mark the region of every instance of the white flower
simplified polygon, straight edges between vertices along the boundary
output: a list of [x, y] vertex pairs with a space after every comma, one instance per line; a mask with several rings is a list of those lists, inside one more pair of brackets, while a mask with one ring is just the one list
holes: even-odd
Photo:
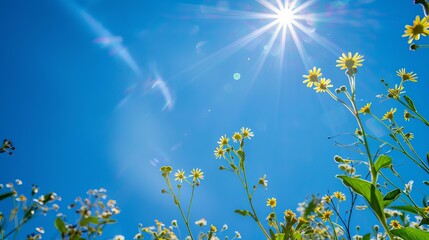
[[125, 240], [125, 237], [121, 235], [117, 235], [112, 239], [115, 240]]
[[201, 227], [202, 226], [208, 225], [207, 224], [207, 223], [206, 219], [203, 218], [195, 222], [195, 224]]
[[43, 228], [42, 227], [39, 227], [35, 228], [36, 231], [42, 234], [46, 233], [45, 232]]
[[405, 183], [404, 193], [406, 194], [410, 194], [410, 193], [412, 190], [413, 182], [415, 181], [411, 180], [406, 184]]
[[235, 231], [235, 235], [234, 238], [239, 239], [241, 239], [241, 234], [237, 231]]
[[228, 225], [226, 224], [224, 224], [221, 230], [221, 232], [222, 232], [228, 229]]
[[143, 235], [141, 233], [137, 233], [134, 237], [133, 239], [143, 239]]
[[15, 181], [17, 185], [22, 185], [22, 181], [20, 179], [16, 179]]

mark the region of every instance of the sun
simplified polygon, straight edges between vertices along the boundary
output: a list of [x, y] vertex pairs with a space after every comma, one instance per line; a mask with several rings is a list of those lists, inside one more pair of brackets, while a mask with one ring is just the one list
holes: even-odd
[[277, 17], [277, 21], [284, 26], [287, 25], [291, 25], [294, 20], [294, 14], [292, 10], [290, 9], [284, 9], [278, 13], [276, 17]]
[[[285, 59], [292, 56], [291, 45], [286, 43], [292, 42], [304, 67], [308, 69], [312, 65], [305, 48], [307, 42], [311, 41], [311, 44], [317, 44], [336, 55], [343, 51], [337, 46], [322, 35], [318, 34], [316, 29], [315, 22], [323, 21], [324, 12], [312, 12], [310, 7], [320, 0], [254, 0], [256, 6], [262, 7], [255, 11], [248, 11], [228, 9], [220, 10], [216, 8], [205, 7], [205, 11], [215, 16], [224, 17], [235, 19], [256, 20], [258, 25], [257, 28], [222, 48], [190, 67], [185, 71], [192, 69], [202, 63], [217, 62], [224, 60], [255, 41], [259, 38], [258, 44], [261, 48], [259, 56], [255, 58], [253, 70], [255, 79], [263, 67], [268, 57], [272, 56], [278, 59], [277, 65], [280, 73], [282, 72], [285, 65]], [[302, 41], [305, 37], [306, 41]]]

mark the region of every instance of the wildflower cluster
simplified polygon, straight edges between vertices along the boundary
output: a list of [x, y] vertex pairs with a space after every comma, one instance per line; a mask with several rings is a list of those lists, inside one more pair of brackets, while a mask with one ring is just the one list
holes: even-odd
[[57, 214], [57, 217], [55, 221], [55, 226], [61, 235], [62, 239], [76, 239], [85, 237], [90, 238], [94, 238], [102, 235], [104, 227], [109, 224], [113, 224], [117, 222], [113, 218], [114, 216], [119, 214], [120, 210], [115, 200], [107, 199], [106, 189], [100, 188], [101, 189], [88, 190], [86, 198], [77, 197], [72, 204], [68, 205], [68, 209], [73, 209], [77, 215], [77, 221], [74, 223], [70, 223], [67, 218], [67, 216], [62, 213]]
[[[402, 191], [395, 185], [393, 179], [387, 179], [382, 170], [386, 168], [391, 170], [395, 177], [401, 178], [399, 174], [394, 170], [392, 158], [386, 154], [379, 151], [386, 145], [398, 152], [403, 154], [424, 171], [429, 174], [429, 162], [425, 162], [416, 151], [411, 143], [415, 135], [411, 132], [405, 132], [405, 127], [398, 124], [395, 115], [398, 110], [397, 106], [389, 109], [380, 119], [371, 108], [372, 102], [367, 103], [358, 110], [356, 99], [356, 80], [357, 68], [362, 66], [363, 56], [350, 53], [344, 54], [337, 61], [337, 67], [344, 70], [349, 82], [350, 91], [344, 86], [337, 88], [333, 94], [328, 87], [333, 87], [330, 81], [326, 82], [318, 79], [322, 74], [320, 70], [315, 67], [309, 71], [309, 75], [303, 75], [305, 84], [309, 87], [310, 78], [315, 87], [316, 92], [327, 92], [331, 98], [345, 106], [355, 118], [358, 126], [352, 135], [356, 137], [357, 141], [346, 146], [356, 146], [355, 150], [362, 155], [366, 155], [366, 160], [354, 160], [346, 159], [337, 155], [334, 159], [343, 174], [337, 176], [351, 192], [352, 200], [350, 211], [352, 211], [356, 198], [359, 194], [364, 198], [386, 232], [384, 233], [374, 232], [374, 235], [388, 236], [391, 240], [396, 236], [404, 237], [416, 230], [396, 231], [404, 226], [411, 227], [415, 226], [405, 218], [388, 220], [392, 216], [387, 207], [398, 199], [407, 202], [408, 206], [395, 206], [402, 211], [396, 216], [405, 216], [404, 211], [409, 211], [422, 219], [425, 224], [429, 219], [427, 213], [413, 201], [410, 193], [412, 189], [413, 180], [407, 183]], [[418, 112], [414, 103], [409, 96], [405, 95], [404, 86], [405, 82], [417, 82], [417, 74], [413, 72], [407, 72], [404, 67], [395, 72], [400, 79], [400, 83], [391, 88], [383, 79], [382, 82], [387, 89], [386, 99], [392, 99], [397, 101], [405, 107], [403, 116], [405, 121], [410, 121], [411, 118], [417, 118], [429, 126], [429, 122]], [[331, 225], [331, 230], [326, 228], [323, 233], [329, 238], [337, 238], [336, 231], [330, 219], [333, 214], [337, 215], [343, 227], [340, 227], [341, 232], [346, 233], [348, 238], [351, 239], [349, 222], [339, 214], [339, 205], [334, 205], [332, 201], [335, 197], [338, 204], [346, 200], [345, 195], [335, 191], [333, 195], [326, 195], [314, 208], [315, 215], [309, 216], [310, 221], [320, 218], [322, 222], [329, 221]], [[394, 143], [379, 138], [370, 134], [362, 123], [362, 118], [368, 115], [377, 121], [389, 131], [390, 140], [394, 139]], [[429, 26], [426, 17], [421, 21], [416, 18], [415, 26], [421, 24], [422, 28], [416, 27], [410, 29], [417, 32], [423, 29], [421, 34], [427, 35], [426, 30]], [[356, 174], [356, 168], [359, 164], [369, 170], [368, 176], [372, 177], [369, 181]], [[381, 144], [375, 154], [371, 153], [370, 139]], [[380, 175], [394, 188], [388, 188], [386, 184], [382, 185], [377, 182]], [[413, 35], [409, 37], [418, 40], [419, 35]], [[366, 209], [366, 207], [356, 206], [356, 209]], [[424, 232], [419, 232], [420, 236], [424, 236]], [[382, 98], [385, 95], [377, 95]], [[330, 211], [325, 205], [329, 205]], [[363, 145], [363, 149], [358, 147]], [[400, 198], [402, 194], [405, 198]]]
[[[0, 211], [0, 239], [7, 239], [10, 235], [18, 233], [22, 227], [24, 225], [29, 221], [39, 215], [46, 215], [50, 211], [57, 211], [59, 208], [57, 201], [61, 201], [61, 197], [54, 192], [46, 194], [39, 194], [39, 189], [37, 185], [32, 185], [30, 194], [27, 195], [19, 191], [23, 184], [23, 183], [20, 179], [16, 179], [14, 182], [10, 182], [6, 184], [0, 184], [0, 202], [10, 200], [13, 206], [9, 215], [5, 217], [4, 212]], [[27, 239], [41, 239], [45, 232], [42, 227], [36, 227], [34, 232], [27, 235]]]

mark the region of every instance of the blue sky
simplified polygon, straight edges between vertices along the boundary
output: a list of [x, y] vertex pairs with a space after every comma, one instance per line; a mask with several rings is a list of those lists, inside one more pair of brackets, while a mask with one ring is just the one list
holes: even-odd
[[[261, 239], [262, 235], [251, 220], [234, 214], [234, 209], [247, 207], [244, 193], [234, 175], [217, 170], [222, 161], [215, 160], [213, 151], [220, 136], [249, 126], [256, 135], [247, 145], [249, 177], [256, 180], [266, 173], [270, 188], [259, 192], [255, 203], [262, 217], [270, 212], [265, 203], [268, 197], [277, 197], [279, 209], [296, 209], [297, 204], [312, 194], [344, 190], [334, 175], [340, 173], [332, 159], [334, 155], [357, 156], [352, 152], [335, 146], [328, 136], [354, 131], [356, 125], [351, 115], [341, 106], [335, 103], [325, 94], [317, 94], [302, 83], [302, 75], [314, 66], [321, 67], [324, 75], [337, 87], [347, 82], [344, 73], [334, 66], [341, 52], [358, 52], [366, 57], [357, 77], [358, 96], [362, 106], [371, 100], [379, 116], [391, 108], [392, 101], [382, 102], [374, 96], [385, 91], [379, 80], [383, 78], [392, 83], [399, 80], [395, 72], [403, 67], [418, 74], [419, 83], [407, 85], [407, 89], [423, 115], [428, 116], [426, 92], [429, 87], [425, 50], [409, 52], [406, 38], [401, 38], [406, 24], [412, 24], [415, 15], [422, 15], [421, 7], [409, 1], [395, 1], [387, 6], [383, 1], [362, 0], [356, 1], [316, 1], [301, 12], [309, 17], [301, 23], [313, 29], [309, 36], [296, 29], [301, 55], [289, 33], [284, 44], [285, 52], [281, 52], [280, 41], [274, 42], [272, 49], [267, 50], [273, 28], [243, 44], [236, 41], [267, 24], [270, 20], [241, 18], [237, 11], [270, 12], [256, 1], [246, 0], [226, 1], [199, 0], [167, 1], [106, 0], [51, 1], [17, 1], [0, 2], [0, 101], [2, 105], [0, 137], [12, 139], [17, 149], [13, 156], [0, 155], [1, 166], [0, 183], [6, 183], [18, 178], [24, 181], [24, 190], [34, 183], [40, 186], [42, 192], [56, 191], [63, 199], [61, 210], [67, 213], [66, 206], [89, 189], [103, 187], [108, 189], [109, 197], [117, 200], [122, 212], [117, 218], [119, 222], [108, 230], [102, 239], [108, 239], [119, 233], [131, 239], [137, 231], [137, 224], [152, 225], [154, 218], [167, 223], [180, 217], [170, 197], [161, 194], [164, 183], [159, 171], [159, 166], [168, 165], [188, 172], [193, 168], [203, 168], [205, 179], [197, 191], [191, 219], [195, 221], [203, 217], [220, 228], [226, 222], [230, 227], [230, 236], [237, 229], [245, 239]], [[412, 126], [416, 135], [415, 148], [423, 154], [427, 149], [428, 130], [419, 123]], [[406, 177], [424, 178], [403, 159], [398, 159], [398, 166]], [[32, 224], [45, 226], [47, 239], [58, 237], [51, 222], [38, 217]], [[384, 137], [387, 132], [367, 118], [364, 123], [374, 132]], [[363, 225], [367, 217], [355, 220]], [[322, 44], [311, 36], [326, 40]], [[237, 72], [241, 78], [233, 79]]]

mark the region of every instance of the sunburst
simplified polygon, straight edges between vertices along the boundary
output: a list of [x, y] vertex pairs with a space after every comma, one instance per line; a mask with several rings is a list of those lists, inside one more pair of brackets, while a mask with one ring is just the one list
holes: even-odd
[[[195, 68], [202, 64], [206, 64], [212, 67], [216, 64], [228, 58], [246, 46], [252, 43], [259, 38], [264, 39], [267, 34], [271, 34], [263, 46], [263, 50], [257, 60], [254, 77], [258, 76], [268, 57], [273, 52], [274, 46], [279, 52], [278, 57], [280, 70], [283, 70], [284, 60], [290, 50], [285, 48], [288, 41], [293, 41], [302, 63], [306, 68], [310, 67], [307, 53], [301, 39], [305, 36], [329, 51], [337, 55], [342, 51], [327, 39], [317, 33], [315, 28], [307, 24], [308, 20], [314, 22], [318, 21], [316, 13], [310, 13], [309, 9], [317, 0], [310, 0], [305, 1], [297, 0], [254, 0], [262, 7], [260, 11], [246, 11], [229, 9], [221, 11], [217, 8], [204, 7], [205, 12], [212, 17], [254, 20], [264, 23], [259, 27], [236, 40], [195, 64], [182, 72], [183, 73]], [[205, 72], [200, 71], [199, 76]]]

